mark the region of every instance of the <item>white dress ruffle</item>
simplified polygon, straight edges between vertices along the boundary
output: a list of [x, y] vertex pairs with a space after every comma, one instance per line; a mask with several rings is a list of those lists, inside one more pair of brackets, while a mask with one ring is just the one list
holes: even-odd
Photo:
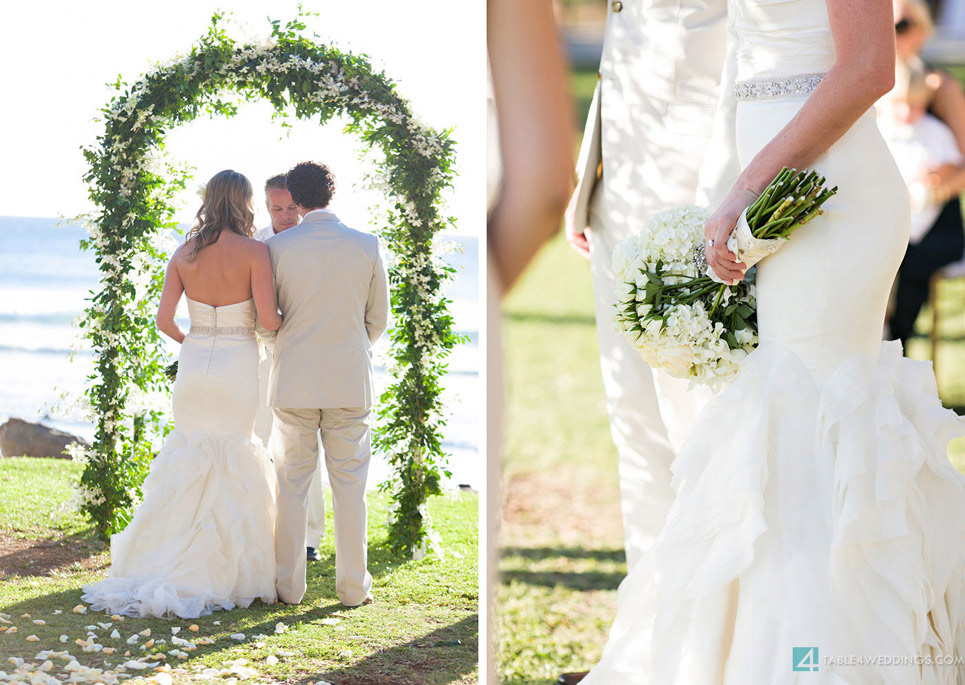
[[274, 567], [275, 473], [264, 447], [236, 436], [219, 437], [209, 432], [197, 432], [187, 438], [175, 430], [153, 462], [142, 488], [144, 498], [128, 527], [112, 537], [110, 578], [84, 587], [82, 599], [98, 611], [135, 617], [145, 616], [195, 618], [218, 610], [249, 606], [256, 598], [271, 604], [275, 600]]
[[[584, 682], [588, 685], [820, 684], [825, 685], [958, 685], [965, 682], [965, 479], [947, 460], [947, 442], [965, 434], [965, 421], [940, 405], [930, 363], [903, 359], [899, 342], [885, 343], [876, 364], [863, 354], [846, 359], [818, 386], [799, 358], [778, 344], [766, 342], [747, 358], [740, 377], [703, 412], [672, 468], [676, 498], [652, 554], [636, 565], [619, 589], [618, 613], [603, 659]], [[818, 647], [818, 672], [792, 671], [793, 648]]]

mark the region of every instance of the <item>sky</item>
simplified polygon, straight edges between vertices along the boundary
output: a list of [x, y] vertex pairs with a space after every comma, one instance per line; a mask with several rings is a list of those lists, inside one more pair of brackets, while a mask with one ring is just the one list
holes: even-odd
[[[236, 26], [231, 35], [262, 40], [271, 32], [268, 17], [285, 20], [295, 16], [299, 2], [287, 0], [168, 0], [162, 3], [139, 0], [43, 0], [16, 2], [3, 1], [0, 28], [0, 87], [5, 94], [0, 109], [0, 216], [75, 216], [91, 209], [82, 177], [87, 167], [80, 146], [94, 143], [101, 126], [93, 120], [114, 91], [106, 85], [120, 76], [130, 84], [157, 62], [187, 51], [205, 31], [215, 10], [230, 7]], [[320, 0], [302, 4], [321, 15], [308, 18], [309, 29], [344, 51], [368, 54], [376, 69], [383, 69], [422, 120], [437, 129], [455, 128], [458, 179], [447, 204], [461, 234], [482, 236], [485, 211], [485, 5], [483, 0]], [[229, 167], [248, 175], [257, 190], [268, 177], [306, 159], [326, 162], [336, 174], [337, 190], [331, 207], [346, 224], [362, 229], [369, 225], [368, 208], [376, 199], [362, 187], [367, 168], [358, 158], [363, 145], [334, 121], [325, 126], [297, 121], [289, 132], [270, 120], [271, 107], [263, 101], [244, 106], [235, 118], [201, 119], [168, 132], [167, 151], [174, 159], [194, 166], [195, 178], [179, 202], [179, 220], [189, 224], [198, 206], [197, 186], [218, 171]], [[256, 192], [257, 225], [267, 225], [267, 213]]]

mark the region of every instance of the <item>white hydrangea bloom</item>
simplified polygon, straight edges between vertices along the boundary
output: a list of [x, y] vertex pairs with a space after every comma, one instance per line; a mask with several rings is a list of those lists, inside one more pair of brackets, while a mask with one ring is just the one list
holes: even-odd
[[[710, 215], [706, 209], [695, 207], [676, 207], [654, 214], [643, 232], [632, 236], [617, 245], [613, 254], [616, 308], [615, 324], [628, 338], [649, 365], [665, 369], [673, 376], [690, 379], [694, 383], [719, 388], [735, 378], [741, 361], [757, 345], [757, 335], [749, 328], [732, 331], [739, 347], [732, 349], [726, 338], [729, 333], [721, 322], [711, 320], [711, 309], [718, 290], [690, 298], [689, 282], [701, 276], [694, 258], [694, 249], [702, 243], [704, 226]], [[647, 289], [660, 264], [660, 282], [665, 285], [683, 285], [689, 289], [671, 291], [672, 302], [655, 303]], [[752, 284], [739, 296], [737, 290], [726, 287], [717, 306], [728, 306], [739, 302], [755, 307], [755, 291]]]

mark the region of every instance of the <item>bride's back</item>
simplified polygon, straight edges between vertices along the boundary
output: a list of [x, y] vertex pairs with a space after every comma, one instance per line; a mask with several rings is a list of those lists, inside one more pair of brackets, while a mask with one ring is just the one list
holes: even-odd
[[222, 231], [216, 241], [204, 247], [189, 260], [189, 256], [193, 252], [197, 238], [193, 238], [184, 245], [184, 256], [179, 259], [177, 267], [186, 295], [193, 300], [217, 307], [242, 302], [252, 297], [251, 278], [251, 269], [257, 241], [230, 231]]
[[198, 212], [196, 223], [188, 235], [188, 239], [175, 255], [175, 265], [186, 295], [193, 300], [216, 307], [238, 303], [252, 298], [251, 278], [253, 262], [258, 256], [259, 243], [251, 238], [253, 227], [252, 188], [247, 178], [231, 170], [225, 170], [213, 176], [205, 189], [203, 205]]

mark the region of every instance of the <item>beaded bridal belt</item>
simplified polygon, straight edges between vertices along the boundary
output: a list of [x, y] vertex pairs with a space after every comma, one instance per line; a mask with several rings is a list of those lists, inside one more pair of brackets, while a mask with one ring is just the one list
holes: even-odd
[[735, 83], [735, 96], [738, 101], [761, 100], [782, 99], [808, 96], [815, 90], [824, 77], [826, 73], [813, 73], [781, 77], [750, 79]]
[[250, 327], [215, 327], [192, 324], [189, 332], [194, 334], [215, 336], [220, 335], [255, 335], [255, 329]]

